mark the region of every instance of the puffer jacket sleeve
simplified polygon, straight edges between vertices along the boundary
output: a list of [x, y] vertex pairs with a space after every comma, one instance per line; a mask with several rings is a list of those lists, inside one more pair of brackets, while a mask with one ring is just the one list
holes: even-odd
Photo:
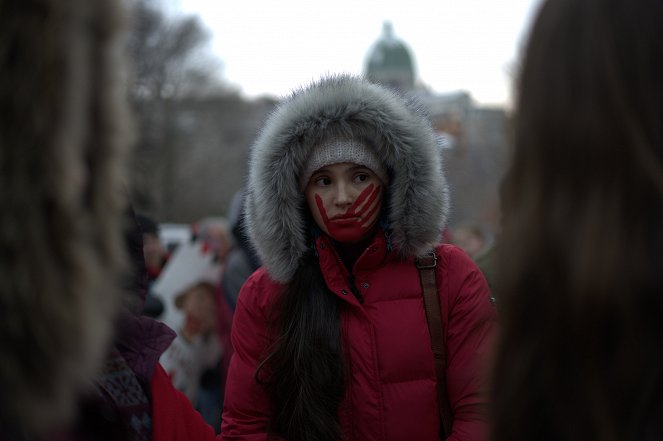
[[216, 437], [213, 428], [206, 423], [201, 416], [192, 406], [188, 398], [173, 386], [170, 379], [161, 365], [157, 365], [151, 379], [150, 386], [152, 397], [152, 441], [187, 441], [191, 440], [204, 441], [215, 441]]
[[258, 269], [246, 282], [240, 291], [233, 319], [233, 327], [231, 333], [231, 339], [234, 352], [231, 359], [226, 384], [221, 432], [223, 441], [263, 441], [278, 439], [267, 434], [270, 409], [269, 400], [262, 386], [256, 382], [255, 373], [269, 343], [268, 330], [268, 311], [270, 301], [274, 296], [278, 285], [271, 281], [263, 269]]
[[497, 327], [497, 315], [486, 280], [476, 265], [463, 251], [456, 247], [445, 245], [438, 249], [438, 254], [443, 258], [436, 274], [443, 279], [438, 284], [440, 290], [442, 314], [445, 329], [447, 357], [447, 382], [448, 396], [453, 414], [453, 426], [449, 441], [480, 441], [487, 438], [487, 386], [488, 374]]

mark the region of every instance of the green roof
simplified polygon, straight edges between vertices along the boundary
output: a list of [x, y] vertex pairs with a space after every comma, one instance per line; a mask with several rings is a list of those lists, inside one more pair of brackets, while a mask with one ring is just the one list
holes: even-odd
[[403, 88], [412, 88], [414, 85], [414, 80], [415, 76], [413, 58], [405, 44], [394, 36], [392, 24], [386, 21], [383, 26], [383, 32], [381, 36], [368, 54], [365, 73], [370, 80]]

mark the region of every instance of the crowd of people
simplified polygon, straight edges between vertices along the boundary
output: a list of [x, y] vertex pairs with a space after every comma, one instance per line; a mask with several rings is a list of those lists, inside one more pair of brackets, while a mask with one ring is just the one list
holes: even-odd
[[502, 222], [496, 238], [472, 223], [452, 228], [447, 223], [453, 206], [434, 130], [420, 106], [397, 91], [352, 75], [329, 75], [298, 89], [269, 116], [251, 148], [247, 180], [230, 205], [227, 218], [208, 217], [192, 225], [190, 239], [169, 250], [160, 239], [159, 222], [133, 209], [127, 190], [127, 161], [132, 135], [124, 85], [127, 66], [121, 50], [127, 17], [121, 0], [38, 0], [0, 2], [0, 386], [0, 441], [170, 440], [407, 441], [629, 440], [648, 441], [663, 438], [663, 328], [659, 316], [663, 306], [663, 8], [660, 0], [542, 0], [519, 69], [511, 166], [501, 188]]

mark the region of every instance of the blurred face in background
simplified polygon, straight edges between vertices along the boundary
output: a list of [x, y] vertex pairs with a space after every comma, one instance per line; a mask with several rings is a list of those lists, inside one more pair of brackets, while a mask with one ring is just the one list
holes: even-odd
[[207, 335], [216, 329], [216, 316], [215, 287], [208, 283], [200, 283], [187, 290], [176, 299], [176, 306], [181, 309], [185, 316], [185, 320], [182, 331], [183, 335], [189, 340], [198, 335]]
[[485, 240], [482, 234], [478, 231], [472, 228], [464, 227], [460, 227], [453, 231], [453, 243], [464, 250], [470, 257], [477, 256], [483, 249], [485, 245]]
[[149, 233], [143, 235], [143, 250], [146, 267], [149, 269], [157, 269], [163, 266], [167, 252], [165, 247], [157, 235]]
[[200, 238], [215, 254], [218, 262], [221, 263], [225, 262], [227, 256], [232, 246], [228, 230], [223, 225], [207, 225], [201, 233]]

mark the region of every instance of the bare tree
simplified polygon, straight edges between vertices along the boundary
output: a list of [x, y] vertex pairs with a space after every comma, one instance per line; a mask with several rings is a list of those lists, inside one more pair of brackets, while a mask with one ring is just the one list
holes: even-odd
[[220, 92], [224, 87], [220, 79], [221, 62], [204, 49], [210, 38], [210, 34], [203, 26], [198, 17], [189, 15], [170, 17], [163, 12], [160, 2], [147, 0], [128, 0], [132, 15], [132, 26], [127, 45], [128, 55], [132, 63], [132, 80], [129, 90], [129, 98], [135, 113], [135, 123], [138, 134], [132, 165], [132, 174], [134, 202], [139, 209], [160, 217], [167, 216], [168, 200], [175, 184], [172, 177], [177, 163], [176, 150], [172, 144], [179, 126], [174, 119], [176, 104], [180, 98]]
[[128, 40], [128, 50], [130, 58], [133, 62], [134, 80], [130, 92], [131, 99], [135, 101], [162, 99], [191, 94], [197, 90], [221, 87], [216, 75], [221, 66], [220, 61], [202, 50], [210, 38], [210, 34], [203, 26], [197, 16], [187, 15], [175, 17], [167, 17], [159, 7], [159, 2], [152, 0], [132, 0], [133, 27]]

